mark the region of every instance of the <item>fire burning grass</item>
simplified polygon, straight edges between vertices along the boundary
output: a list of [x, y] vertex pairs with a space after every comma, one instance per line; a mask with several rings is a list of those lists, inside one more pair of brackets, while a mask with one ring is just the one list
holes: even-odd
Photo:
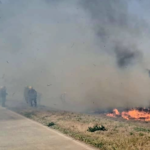
[[146, 121], [150, 121], [150, 111], [149, 109], [141, 108], [135, 108], [137, 109], [133, 109], [126, 111], [124, 111], [120, 112], [116, 109], [113, 110], [113, 113], [110, 113], [106, 114], [107, 116], [112, 117], [121, 117], [127, 120], [133, 120]]
[[[115, 114], [116, 118], [117, 119], [112, 119], [108, 117], [107, 118], [104, 114], [94, 115], [89, 115], [69, 112], [53, 111], [46, 110], [42, 109], [21, 109], [17, 111], [17, 112], [43, 124], [47, 126], [47, 125], [53, 121], [54, 125], [49, 127], [60, 131], [67, 135], [91, 145], [95, 146], [101, 150], [150, 150], [150, 122], [138, 121], [124, 121], [118, 117], [116, 116], [121, 116], [121, 111], [114, 110], [113, 115]], [[94, 127], [95, 123], [99, 127], [105, 126], [104, 127], [108, 130], [102, 131], [104, 130], [99, 130], [94, 132], [90, 132], [86, 130], [90, 127]], [[138, 109], [140, 113], [141, 111], [142, 113], [142, 109]], [[148, 110], [144, 110], [144, 112], [149, 112]], [[129, 112], [131, 110], [129, 110], [125, 112]], [[17, 110], [16, 108], [15, 111]]]

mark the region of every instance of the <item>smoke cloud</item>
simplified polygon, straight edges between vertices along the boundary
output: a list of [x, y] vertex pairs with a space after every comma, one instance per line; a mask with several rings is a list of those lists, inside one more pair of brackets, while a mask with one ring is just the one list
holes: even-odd
[[[109, 0], [105, 1], [101, 0], [76, 0], [72, 1], [66, 0], [62, 1], [58, 0], [28, 0], [24, 1], [18, 0], [1, 0], [0, 7], [0, 69], [0, 84], [6, 86], [8, 90], [8, 99], [12, 101], [18, 100], [23, 101], [23, 91], [25, 86], [30, 85], [34, 87], [38, 92], [42, 93], [42, 99], [41, 104], [66, 110], [79, 111], [100, 108], [136, 106], [145, 106], [149, 105], [150, 99], [149, 88], [150, 90], [150, 80], [149, 75], [146, 70], [150, 68], [149, 55], [149, 25], [147, 4], [138, 1], [126, 2], [122, 0]], [[65, 94], [63, 100], [61, 94]], [[135, 5], [137, 6], [135, 10]]]
[[96, 0], [92, 1], [88, 0], [83, 0], [82, 4], [85, 9], [89, 14], [91, 16], [91, 20], [94, 26], [94, 29], [97, 36], [97, 40], [99, 43], [99, 45], [106, 45], [107, 49], [102, 50], [114, 52], [116, 55], [116, 61], [119, 67], [123, 68], [124, 67], [133, 63], [132, 59], [133, 60], [137, 60], [141, 59], [142, 55], [142, 49], [139, 49], [138, 43], [141, 37], [148, 27], [147, 23], [141, 18], [137, 18], [137, 16], [132, 14], [133, 13], [129, 12], [129, 8], [128, 7], [132, 4], [122, 0], [121, 1], [117, 0], [113, 1], [109, 0], [104, 2], [102, 1]]
[[133, 47], [134, 46], [127, 45], [126, 47], [122, 45], [119, 44], [118, 43], [114, 49], [114, 53], [115, 51], [117, 61], [117, 65], [121, 68], [127, 67], [127, 66], [132, 64], [136, 62], [136, 64], [138, 60], [139, 62], [142, 58], [142, 54], [140, 50], [139, 52], [138, 49]]

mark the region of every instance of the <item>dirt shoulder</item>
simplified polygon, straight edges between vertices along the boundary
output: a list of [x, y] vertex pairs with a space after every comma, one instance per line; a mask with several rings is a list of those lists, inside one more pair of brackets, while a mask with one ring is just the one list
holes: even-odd
[[[41, 123], [44, 125], [48, 126], [50, 123], [49, 127], [58, 130], [67, 135], [91, 145], [96, 147], [102, 150], [149, 150], [150, 148], [150, 123], [133, 122], [129, 121], [119, 120], [114, 120], [110, 118], [108, 118], [102, 115], [97, 116], [75, 113], [59, 111], [39, 109], [35, 109], [28, 108], [24, 109], [15, 109], [16, 112], [36, 121]], [[91, 132], [87, 131], [88, 127], [91, 127], [95, 125], [95, 124], [102, 125], [108, 130], [106, 131], [101, 131]]]

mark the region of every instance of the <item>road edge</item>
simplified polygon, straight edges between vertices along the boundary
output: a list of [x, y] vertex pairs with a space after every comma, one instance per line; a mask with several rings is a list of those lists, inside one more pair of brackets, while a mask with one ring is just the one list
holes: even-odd
[[26, 117], [11, 110], [6, 108], [2, 108], [8, 111], [16, 116], [20, 117], [21, 118], [26, 119], [31, 122], [41, 127], [46, 129], [47, 130], [52, 132], [65, 138], [68, 140], [70, 140], [75, 143], [83, 147], [84, 148], [86, 148], [88, 150], [100, 150], [98, 148], [92, 147], [92, 146], [77, 140], [71, 137], [64, 134], [57, 130], [49, 128], [50, 127], [45, 126], [42, 124]]

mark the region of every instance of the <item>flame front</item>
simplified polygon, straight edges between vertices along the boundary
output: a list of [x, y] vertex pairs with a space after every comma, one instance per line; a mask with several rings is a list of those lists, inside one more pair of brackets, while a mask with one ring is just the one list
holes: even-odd
[[120, 112], [116, 109], [113, 110], [113, 111], [116, 115], [120, 115]]
[[110, 113], [106, 115], [110, 117], [115, 117], [120, 115], [120, 113], [116, 108], [115, 110], [114, 108], [113, 113]]
[[134, 120], [146, 121], [150, 121], [150, 112], [147, 112], [143, 110], [139, 111], [141, 110], [133, 109], [128, 111], [124, 111], [120, 113], [116, 108], [115, 110], [114, 108], [113, 113], [106, 114], [108, 115], [106, 116], [112, 117], [121, 116], [123, 118], [127, 120], [133, 119]]

